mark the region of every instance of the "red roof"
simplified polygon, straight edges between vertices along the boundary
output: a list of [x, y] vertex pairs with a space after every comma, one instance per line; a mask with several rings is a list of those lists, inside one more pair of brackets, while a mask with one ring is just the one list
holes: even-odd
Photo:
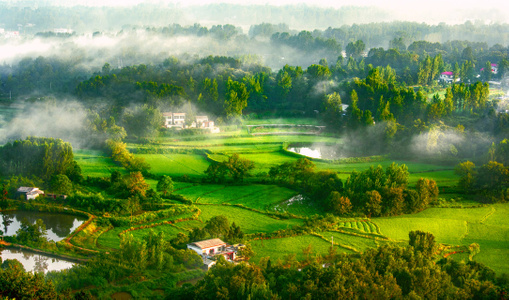
[[445, 75], [453, 76], [453, 72], [443, 72], [440, 74]]

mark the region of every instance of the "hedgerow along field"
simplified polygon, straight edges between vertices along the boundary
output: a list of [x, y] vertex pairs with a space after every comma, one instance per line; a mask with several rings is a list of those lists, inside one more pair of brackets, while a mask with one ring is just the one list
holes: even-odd
[[[260, 240], [252, 241], [253, 248], [257, 253], [255, 261], [264, 256], [283, 258], [288, 253], [296, 253], [298, 259], [303, 257], [302, 250], [312, 241], [316, 253], [327, 254], [330, 237], [334, 237], [335, 247], [346, 252], [360, 251], [386, 243], [397, 243], [408, 240], [408, 231], [413, 230], [431, 231], [440, 243], [467, 246], [475, 241], [481, 245], [481, 252], [474, 257], [499, 272], [508, 272], [509, 268], [501, 259], [509, 254], [508, 226], [502, 215], [508, 209], [506, 205], [501, 205], [473, 208], [431, 208], [421, 213], [388, 218], [373, 219], [371, 223], [378, 226], [378, 232], [372, 232], [365, 228], [355, 227], [367, 225], [357, 221], [353, 223], [346, 222], [340, 231], [322, 232], [323, 238], [307, 235], [263, 241], [264, 245], [286, 241], [284, 247], [262, 247]], [[222, 161], [233, 153], [239, 153], [241, 157], [255, 161], [253, 174], [269, 172], [270, 167], [297, 160], [299, 156], [286, 152], [283, 147], [294, 142], [339, 144], [341, 140], [326, 136], [307, 136], [284, 135], [249, 136], [244, 130], [231, 133], [177, 138], [159, 138], [147, 148], [163, 153], [136, 153], [150, 164], [152, 173], [156, 175], [168, 175], [179, 179], [184, 175], [198, 178], [204, 176], [204, 172], [212, 160]], [[302, 224], [302, 219], [277, 219], [269, 213], [286, 211], [304, 218], [323, 213], [323, 209], [292, 199], [299, 199], [296, 191], [273, 185], [250, 184], [250, 178], [246, 178], [246, 185], [234, 186], [184, 182], [175, 182], [175, 192], [193, 201], [201, 211], [200, 218], [185, 226], [174, 224], [151, 228], [156, 232], [163, 231], [170, 239], [179, 232], [185, 232], [203, 225], [205, 221], [216, 215], [224, 215], [241, 227], [247, 234], [268, 233]], [[414, 185], [420, 177], [436, 179], [441, 193], [456, 185], [458, 179], [453, 170], [454, 166], [446, 166], [415, 161], [399, 160], [395, 163], [408, 165], [410, 174], [409, 185]], [[75, 155], [86, 176], [109, 177], [111, 171], [120, 168], [101, 152], [76, 151]], [[316, 170], [336, 170], [342, 179], [346, 179], [352, 171], [363, 171], [373, 165], [389, 166], [394, 160], [382, 157], [368, 162], [350, 162], [315, 160]], [[120, 227], [100, 235], [96, 244], [108, 248], [118, 248]], [[142, 229], [131, 232], [135, 238], [139, 238], [150, 229]], [[148, 178], [149, 185], [154, 189], [158, 181]], [[133, 152], [142, 147], [136, 144], [128, 144]], [[448, 203], [448, 206], [463, 205], [464, 202]], [[439, 197], [453, 197], [442, 193]], [[458, 258], [465, 258], [464, 254], [457, 254]], [[497, 210], [490, 214], [492, 207]], [[369, 232], [373, 235], [362, 235]], [[498, 217], [500, 222], [494, 222]]]

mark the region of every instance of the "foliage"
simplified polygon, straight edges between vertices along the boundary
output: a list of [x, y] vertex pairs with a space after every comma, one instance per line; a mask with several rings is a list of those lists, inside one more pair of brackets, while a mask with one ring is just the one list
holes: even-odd
[[46, 226], [40, 218], [36, 220], [35, 224], [31, 224], [28, 220], [24, 219], [21, 222], [20, 228], [16, 232], [16, 241], [22, 243], [35, 244], [35, 245], [43, 243], [47, 241], [46, 234]]
[[54, 175], [64, 174], [73, 180], [79, 180], [81, 175], [81, 171], [74, 158], [71, 144], [60, 139], [48, 138], [28, 137], [27, 139], [6, 144], [0, 148], [0, 171], [3, 176], [19, 175], [24, 176], [36, 176], [48, 181]]
[[238, 154], [234, 153], [229, 157], [227, 161], [220, 162], [212, 164], [209, 167], [205, 172], [210, 181], [217, 182], [225, 182], [227, 173], [232, 177], [234, 183], [242, 183], [244, 178], [249, 175], [250, 170], [254, 169], [254, 163], [249, 160], [240, 158]]
[[125, 143], [111, 140], [108, 140], [107, 143], [113, 161], [117, 162], [121, 165], [128, 170], [135, 172], [137, 171], [146, 172], [150, 169], [150, 165], [148, 165], [142, 157], [135, 156], [128, 151]]
[[8, 263], [9, 259], [2, 263], [2, 268], [0, 268], [0, 297], [7, 299], [58, 299], [58, 295], [52, 282], [45, 280], [44, 275], [41, 273], [25, 272], [22, 266], [19, 262], [15, 263]]
[[157, 191], [162, 192], [166, 197], [167, 193], [171, 193], [170, 194], [173, 192], [174, 186], [172, 178], [168, 176], [164, 175], [163, 175], [157, 184]]
[[58, 194], [62, 194], [67, 195], [71, 192], [73, 187], [72, 183], [66, 175], [62, 174], [58, 174], [58, 175], [53, 176], [50, 182], [51, 190], [54, 192]]
[[[291, 257], [273, 264], [271, 260], [266, 260], [262, 266], [242, 264], [235, 265], [218, 262], [217, 266], [208, 272], [204, 279], [198, 282], [193, 290], [185, 290], [185, 295], [180, 295], [181, 299], [190, 298], [211, 299], [219, 295], [226, 295], [235, 299], [242, 299], [249, 297], [276, 298], [280, 297], [285, 299], [306, 297], [319, 298], [338, 298], [346, 295], [355, 299], [370, 297], [380, 298], [419, 297], [427, 296], [456, 298], [465, 296], [472, 293], [481, 297], [495, 297], [503, 291], [488, 274], [483, 267], [471, 263], [453, 268], [450, 261], [440, 264], [434, 264], [434, 256], [426, 256], [414, 251], [414, 247], [391, 247], [383, 246], [376, 249], [368, 250], [359, 255], [353, 256], [332, 254], [325, 256], [332, 261], [327, 268], [322, 267], [320, 258], [311, 259], [310, 264], [298, 270]], [[459, 276], [465, 276], [465, 281], [457, 282]], [[232, 283], [239, 282], [242, 289]]]

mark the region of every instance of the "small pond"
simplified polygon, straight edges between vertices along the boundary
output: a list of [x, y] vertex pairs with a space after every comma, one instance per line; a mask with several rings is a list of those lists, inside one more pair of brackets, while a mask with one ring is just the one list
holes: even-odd
[[341, 154], [341, 150], [339, 146], [335, 146], [322, 144], [315, 144], [306, 146], [300, 145], [290, 145], [287, 149], [288, 151], [303, 155], [309, 157], [314, 158], [334, 160], [337, 159], [344, 158], [345, 156]]
[[58, 271], [71, 268], [75, 263], [64, 260], [51, 257], [29, 251], [20, 249], [8, 248], [1, 250], [1, 256], [2, 260], [11, 259], [17, 259], [24, 267], [26, 271], [41, 272], [45, 273], [49, 271]]
[[49, 240], [57, 242], [64, 239], [66, 237], [87, 220], [85, 217], [60, 213], [41, 212], [29, 211], [10, 211], [0, 213], [0, 228], [4, 233], [5, 236], [13, 236], [20, 227], [22, 220], [26, 218], [31, 224], [35, 224], [37, 219], [42, 219], [42, 220], [46, 226], [47, 232], [46, 236]]

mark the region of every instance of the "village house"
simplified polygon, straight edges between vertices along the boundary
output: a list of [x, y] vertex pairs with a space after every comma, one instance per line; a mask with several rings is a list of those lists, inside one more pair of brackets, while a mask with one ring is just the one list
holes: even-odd
[[36, 198], [40, 195], [42, 195], [45, 193], [42, 191], [38, 189], [40, 188], [34, 187], [21, 187], [17, 189], [17, 197], [22, 196], [27, 200], [32, 200]]
[[[439, 78], [440, 81], [443, 81], [447, 83], [452, 83], [454, 79], [454, 75], [453, 72], [442, 72]], [[461, 79], [457, 78], [456, 79], [455, 81], [457, 82]]]
[[185, 125], [186, 117], [186, 113], [181, 113], [163, 112], [164, 123], [164, 127], [169, 128], [183, 129], [186, 128], [196, 128], [205, 129], [213, 133], [219, 133], [219, 128], [214, 126], [214, 121], [209, 121], [208, 116], [196, 116], [195, 120], [191, 123], [190, 127]]
[[208, 255], [212, 256], [216, 254], [217, 253], [224, 251], [227, 245], [226, 243], [221, 240], [217, 238], [213, 239], [211, 239], [197, 242], [193, 243], [187, 245], [187, 248], [193, 250], [199, 254], [200, 255]]
[[234, 262], [237, 258], [237, 252], [245, 246], [241, 244], [233, 245], [229, 245], [220, 239], [216, 238], [187, 244], [187, 248], [192, 250], [198, 253], [202, 258], [204, 265], [208, 268], [212, 267], [215, 263], [218, 256], [223, 256], [227, 261]]

